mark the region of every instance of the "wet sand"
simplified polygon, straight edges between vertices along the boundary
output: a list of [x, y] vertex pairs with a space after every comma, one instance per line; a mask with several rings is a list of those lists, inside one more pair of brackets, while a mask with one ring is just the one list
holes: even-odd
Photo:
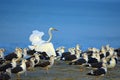
[[[69, 66], [71, 65], [68, 65], [68, 62], [60, 61], [55, 61], [54, 67], [53, 65], [52, 68], [50, 68], [48, 73], [45, 73], [47, 72], [43, 69], [38, 67], [34, 69], [36, 70], [32, 71], [27, 71], [27, 75], [23, 74], [21, 75], [21, 79], [19, 80], [120, 80], [120, 62], [118, 62], [118, 63], [114, 69], [108, 69], [108, 71], [106, 75], [104, 76], [100, 76], [98, 77], [86, 75], [86, 74], [91, 70], [83, 67], [73, 65]], [[11, 80], [16, 80], [17, 78], [16, 79], [16, 75], [13, 74]]]

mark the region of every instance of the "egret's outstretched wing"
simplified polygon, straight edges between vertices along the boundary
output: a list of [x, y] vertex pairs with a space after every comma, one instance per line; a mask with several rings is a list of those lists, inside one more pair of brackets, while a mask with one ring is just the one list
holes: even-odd
[[35, 31], [32, 31], [32, 33], [29, 38], [29, 39], [32, 43], [32, 45], [38, 45], [39, 43], [39, 45], [45, 42], [46, 41], [42, 40], [42, 36], [44, 35], [44, 32], [41, 32], [37, 30], [33, 30]]

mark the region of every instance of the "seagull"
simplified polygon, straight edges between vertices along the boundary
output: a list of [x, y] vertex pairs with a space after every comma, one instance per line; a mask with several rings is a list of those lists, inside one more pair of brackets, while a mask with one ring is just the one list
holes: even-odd
[[98, 76], [104, 76], [107, 72], [107, 68], [106, 64], [102, 64], [104, 65], [102, 67], [97, 69], [98, 70], [92, 70], [88, 73], [87, 74], [87, 75]]
[[55, 56], [51, 55], [50, 58], [50, 60], [48, 61], [43, 62], [36, 65], [34, 66], [37, 67], [41, 67], [45, 69], [46, 71], [46, 73], [48, 73], [48, 69], [52, 67], [54, 63]]
[[17, 78], [19, 79], [20, 78], [20, 74], [27, 72], [26, 71], [26, 61], [27, 63], [26, 59], [23, 59], [21, 65], [16, 66], [15, 68], [11, 69], [11, 73], [10, 74], [12, 73], [17, 74]]

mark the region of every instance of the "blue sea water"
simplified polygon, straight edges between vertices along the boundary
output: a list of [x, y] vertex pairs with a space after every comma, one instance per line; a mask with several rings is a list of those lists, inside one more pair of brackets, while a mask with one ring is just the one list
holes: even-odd
[[100, 49], [102, 45], [103, 46], [110, 44], [111, 47], [118, 48], [120, 47], [120, 0], [54, 0], [50, 1], [42, 0], [7, 0], [0, 0], [0, 48], [5, 48], [6, 50], [5, 54], [9, 54], [9, 53], [14, 51], [15, 47], [20, 47], [22, 48], [27, 47], [31, 44], [29, 40], [29, 36], [33, 30], [37, 30], [45, 32], [45, 39], [43, 40], [47, 40], [48, 36], [47, 32], [49, 28], [50, 27], [54, 27], [59, 30], [57, 31], [59, 32], [54, 32], [52, 42], [55, 48], [55, 49], [60, 46], [65, 46], [67, 52], [67, 48], [74, 47], [78, 44], [80, 45], [82, 50], [85, 50], [90, 47], [95, 47]]

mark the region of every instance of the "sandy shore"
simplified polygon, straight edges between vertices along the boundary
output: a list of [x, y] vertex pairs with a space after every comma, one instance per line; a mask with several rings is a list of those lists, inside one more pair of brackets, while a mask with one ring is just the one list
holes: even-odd
[[[25, 76], [23, 73], [21, 76], [21, 80], [120, 80], [120, 61], [114, 69], [108, 69], [108, 71], [106, 75], [101, 77], [90, 76], [86, 75], [90, 70], [91, 69], [84, 68], [80, 68], [80, 66], [71, 65], [73, 66], [71, 66], [66, 63], [68, 62], [59, 61], [55, 61], [55, 62], [54, 66], [50, 69], [49, 70], [48, 74], [46, 74], [45, 70], [41, 68], [35, 68], [35, 70], [33, 71], [27, 71], [27, 75]], [[11, 80], [16, 80], [16, 75], [12, 75], [12, 76]], [[80, 70], [83, 69], [83, 71]]]

